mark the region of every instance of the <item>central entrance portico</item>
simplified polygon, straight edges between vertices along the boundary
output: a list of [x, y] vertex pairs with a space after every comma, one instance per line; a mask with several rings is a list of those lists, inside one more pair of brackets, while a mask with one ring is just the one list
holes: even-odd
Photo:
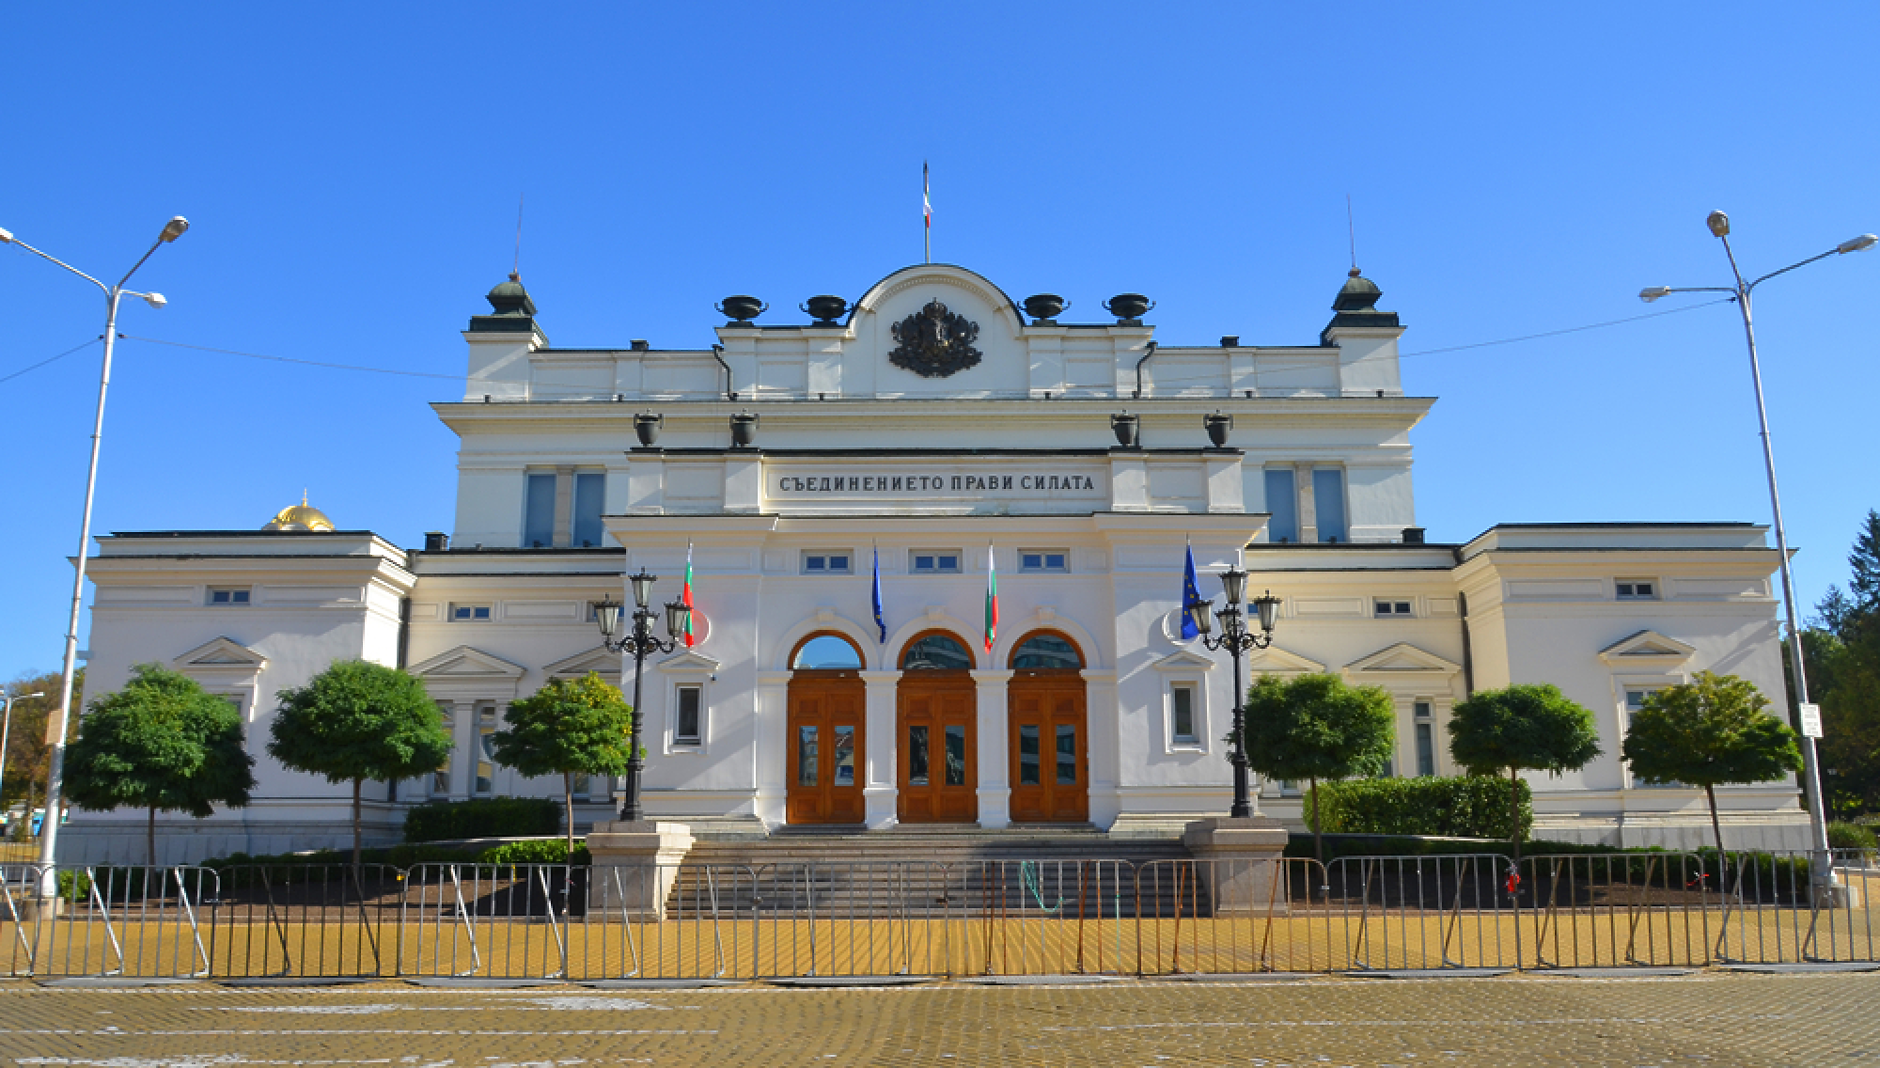
[[969, 823], [977, 820], [977, 688], [971, 673], [974, 658], [964, 643], [946, 631], [928, 631], [910, 640], [899, 661], [903, 673], [897, 687], [897, 815], [902, 823]]

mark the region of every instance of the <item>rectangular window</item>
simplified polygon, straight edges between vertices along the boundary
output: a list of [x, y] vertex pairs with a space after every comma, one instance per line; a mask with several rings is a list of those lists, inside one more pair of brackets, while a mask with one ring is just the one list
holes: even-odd
[[945, 784], [952, 786], [964, 785], [966, 780], [965, 768], [966, 752], [964, 737], [965, 728], [961, 725], [946, 725], [944, 729], [945, 751]]
[[1068, 554], [1066, 550], [1058, 549], [1041, 550], [1021, 549], [1019, 553], [1020, 566], [1019, 570], [1023, 572], [1066, 572], [1068, 568]]
[[853, 786], [855, 782], [855, 728], [850, 725], [839, 725], [834, 728], [835, 746], [833, 754], [834, 776], [834, 784], [838, 786]]
[[1056, 726], [1057, 760], [1056, 781], [1058, 785], [1076, 784], [1076, 729], [1074, 725], [1061, 724]]
[[576, 547], [600, 547], [603, 543], [603, 529], [601, 519], [604, 508], [605, 474], [597, 473], [578, 473], [574, 475], [574, 488], [571, 544]]
[[1433, 723], [1425, 721], [1419, 721], [1414, 724], [1417, 767], [1417, 775], [1425, 777], [1436, 775], [1434, 750]]
[[1320, 468], [1313, 471], [1313, 488], [1319, 541], [1327, 543], [1343, 543], [1349, 540], [1348, 535], [1344, 489], [1344, 471], [1333, 468]]
[[592, 786], [591, 776], [586, 773], [573, 773], [570, 778], [572, 797], [579, 799], [586, 799], [590, 797]]
[[246, 588], [211, 588], [208, 592], [208, 604], [223, 606], [248, 605], [250, 601], [250, 590]]
[[682, 685], [676, 689], [676, 711], [674, 731], [674, 744], [694, 746], [702, 745], [702, 687], [698, 685]]
[[1374, 604], [1374, 616], [1379, 618], [1390, 617], [1408, 617], [1412, 615], [1412, 602], [1383, 599], [1375, 599]]
[[493, 737], [497, 730], [495, 707], [490, 703], [481, 703], [477, 706], [478, 718], [478, 745], [475, 790], [477, 796], [492, 796], [494, 787], [494, 766]]
[[1171, 686], [1170, 694], [1171, 724], [1171, 741], [1177, 745], [1199, 745], [1196, 709], [1197, 687], [1191, 683], [1178, 683]]
[[[1644, 707], [1645, 700], [1656, 690], [1649, 688], [1628, 688], [1625, 692], [1627, 729], [1633, 716]], [[1640, 777], [1635, 779], [1634, 785], [1642, 787], [1682, 787], [1683, 783], [1675, 781], [1654, 781]]]
[[910, 785], [925, 786], [929, 784], [929, 727], [923, 725], [909, 727], [908, 767]]
[[544, 548], [552, 546], [555, 514], [556, 476], [552, 473], [527, 474], [526, 481], [524, 527], [522, 542], [523, 548]]
[[1041, 785], [1040, 752], [1040, 733], [1038, 725], [1019, 725], [1019, 785]]
[[1637, 579], [1620, 579], [1615, 582], [1617, 599], [1648, 600], [1653, 600], [1657, 598], [1655, 582], [1651, 580]]
[[1270, 516], [1268, 527], [1268, 541], [1275, 543], [1296, 543], [1299, 537], [1299, 530], [1294, 471], [1289, 468], [1270, 468], [1265, 471], [1265, 504]]
[[466, 622], [489, 621], [492, 617], [492, 610], [490, 605], [453, 604], [451, 607], [450, 622]]
[[798, 783], [802, 786], [815, 786], [818, 782], [818, 768], [819, 752], [817, 727], [807, 725], [799, 727], [798, 752], [797, 756], [798, 770]]
[[948, 573], [960, 573], [962, 554], [956, 550], [914, 550], [910, 555], [910, 571], [919, 574]]
[[814, 575], [833, 574], [852, 574], [851, 554], [844, 552], [818, 551], [804, 552], [802, 559], [802, 573]]

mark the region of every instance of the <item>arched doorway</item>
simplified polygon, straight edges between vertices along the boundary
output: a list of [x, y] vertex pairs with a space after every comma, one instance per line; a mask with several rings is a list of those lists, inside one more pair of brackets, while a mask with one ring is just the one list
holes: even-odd
[[860, 675], [864, 663], [860, 649], [844, 635], [824, 632], [810, 635], [797, 645], [789, 661], [792, 673], [787, 689], [788, 759], [785, 819], [790, 824], [862, 824], [866, 818], [861, 767], [865, 752], [865, 685]]
[[971, 822], [977, 819], [976, 690], [970, 671], [975, 665], [970, 649], [951, 633], [935, 630], [918, 635], [904, 647], [900, 660], [902, 674], [897, 687], [897, 736], [901, 743], [897, 760], [897, 812], [901, 823]]
[[1014, 673], [1008, 684], [1008, 723], [1011, 766], [1010, 815], [1014, 822], [1086, 822], [1089, 817], [1088, 788], [1088, 732], [1085, 685], [1080, 671], [1085, 662], [1078, 647], [1065, 636], [1048, 630], [1032, 633], [1014, 647], [1010, 665]]

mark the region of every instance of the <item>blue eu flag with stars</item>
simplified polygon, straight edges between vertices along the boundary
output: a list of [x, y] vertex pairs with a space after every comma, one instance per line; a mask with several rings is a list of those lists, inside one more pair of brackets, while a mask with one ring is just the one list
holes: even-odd
[[1190, 613], [1192, 609], [1205, 603], [1198, 592], [1195, 567], [1192, 552], [1192, 546], [1188, 546], [1186, 556], [1182, 600], [1181, 636], [1183, 641], [1191, 641], [1199, 636], [1199, 631]]
[[879, 642], [885, 644], [887, 634], [883, 612], [883, 605], [878, 547], [874, 550], [872, 603], [874, 618], [879, 630]]

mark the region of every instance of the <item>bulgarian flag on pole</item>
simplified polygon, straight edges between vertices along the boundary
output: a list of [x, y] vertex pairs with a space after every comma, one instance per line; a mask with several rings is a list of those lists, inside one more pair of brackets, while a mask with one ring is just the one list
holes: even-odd
[[[693, 590], [692, 544], [688, 541], [688, 553], [681, 601], [689, 611], [694, 607]], [[692, 613], [688, 611], [683, 636], [684, 645], [688, 648], [694, 647], [696, 640], [696, 630]]]
[[986, 652], [990, 654], [994, 645], [998, 620], [998, 603], [996, 571], [993, 549], [989, 543], [988, 550], [988, 577], [986, 593], [984, 626]]

